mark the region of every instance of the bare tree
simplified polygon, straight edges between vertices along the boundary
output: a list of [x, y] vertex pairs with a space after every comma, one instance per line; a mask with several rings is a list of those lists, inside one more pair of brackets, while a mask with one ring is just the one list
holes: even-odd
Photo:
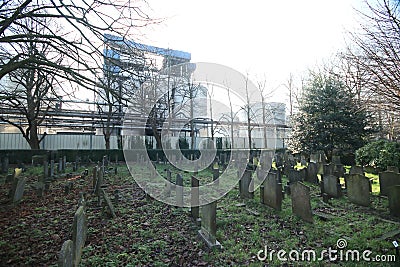
[[[32, 149], [40, 149], [40, 142], [46, 137], [45, 133], [39, 138], [39, 128], [48, 115], [49, 111], [54, 111], [56, 103], [65, 94], [62, 90], [62, 82], [58, 80], [56, 75], [46, 69], [35, 67], [35, 63], [32, 63], [32, 68], [21, 67], [8, 73], [7, 79], [9, 83], [4, 83], [0, 89], [0, 97], [3, 107], [0, 116], [0, 120], [9, 124], [17, 128]], [[62, 64], [64, 57], [53, 50], [51, 46], [46, 43], [39, 42], [28, 32], [26, 37], [29, 42], [14, 43], [10, 45], [10, 49], [23, 53], [30, 58], [37, 58], [40, 60], [51, 60], [56, 64]], [[42, 24], [53, 25], [54, 29], [58, 28], [49, 18], [42, 18], [40, 22], [27, 19], [19, 22], [25, 27], [22, 29], [34, 29], [34, 31], [45, 34], [46, 29], [42, 28]]]
[[[104, 33], [112, 33], [122, 37], [126, 40], [132, 40], [132, 36], [137, 33], [135, 29], [145, 26], [151, 22], [147, 15], [143, 12], [144, 2], [100, 0], [80, 1], [72, 3], [59, 0], [27, 0], [23, 1], [2, 1], [0, 12], [0, 79], [10, 72], [21, 67], [28, 68], [41, 68], [53, 72], [56, 76], [61, 77], [71, 82], [92, 90], [99, 80], [99, 74], [103, 68], [101, 60], [103, 51], [102, 46], [104, 38]], [[59, 64], [49, 58], [38, 57], [34, 54], [26, 54], [22, 51], [10, 49], [10, 45], [17, 43], [30, 42], [27, 33], [38, 42], [45, 43], [60, 54], [65, 54], [65, 64]], [[43, 18], [50, 18], [66, 29], [62, 32], [55, 31], [50, 25], [42, 23]], [[20, 22], [28, 18], [42, 26], [47, 31], [37, 31]]]
[[360, 85], [367, 85], [369, 89], [376, 94], [384, 98], [394, 106], [400, 107], [400, 70], [399, 66], [400, 62], [400, 45], [399, 41], [400, 35], [400, 15], [399, 11], [400, 5], [399, 1], [389, 0], [369, 1], [365, 1], [368, 11], [364, 12], [358, 12], [364, 21], [362, 25], [362, 33], [350, 33], [351, 40], [354, 46], [348, 50], [347, 58], [355, 63], [352, 65], [357, 67], [363, 76], [362, 84], [360, 80]]

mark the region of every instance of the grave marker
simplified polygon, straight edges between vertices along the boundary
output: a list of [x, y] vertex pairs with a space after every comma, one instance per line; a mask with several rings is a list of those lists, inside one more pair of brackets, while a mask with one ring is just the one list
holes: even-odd
[[364, 175], [364, 171], [362, 166], [352, 166], [350, 169], [349, 173], [350, 175], [353, 174], [359, 174]]
[[290, 186], [292, 202], [292, 212], [303, 219], [304, 221], [308, 222], [313, 223], [312, 211], [311, 207], [310, 196], [310, 188], [302, 183], [300, 182], [296, 182]]
[[303, 181], [302, 179], [305, 171], [300, 171], [292, 169], [290, 171], [289, 169], [288, 175], [289, 183], [294, 183], [299, 181]]
[[278, 180], [278, 176], [277, 174], [273, 172], [269, 172], [266, 178], [263, 183], [263, 191], [262, 195], [263, 199], [262, 203], [277, 210], [281, 210], [282, 200], [282, 185]]
[[98, 196], [100, 196], [100, 189], [103, 183], [104, 170], [104, 166], [103, 165], [97, 173], [97, 178], [95, 188], [95, 194]]
[[313, 162], [309, 162], [306, 171], [306, 177], [305, 181], [313, 183], [318, 183], [317, 168], [317, 164]]
[[58, 267], [71, 267], [75, 266], [73, 264], [73, 242], [72, 240], [68, 240], [63, 243], [60, 253], [59, 251]]
[[26, 181], [26, 177], [20, 177], [22, 178], [16, 177], [18, 178], [14, 178], [10, 193], [10, 198], [13, 203], [19, 202], [22, 198], [23, 197], [24, 189]]
[[112, 217], [112, 218], [116, 218], [117, 216], [116, 217], [115, 209], [108, 195], [102, 187], [101, 189], [101, 193], [110, 213]]
[[178, 208], [183, 206], [183, 179], [181, 175], [179, 174], [177, 174], [176, 177], [176, 198]]
[[66, 162], [67, 164], [66, 156], [63, 156], [62, 165], [62, 171], [64, 172], [66, 169]]
[[73, 234], [72, 232], [73, 239], [72, 237], [73, 245], [73, 258], [74, 266], [79, 266], [79, 264], [81, 257], [83, 248], [86, 240], [87, 234], [87, 217], [83, 206], [80, 206], [75, 213], [73, 223]]
[[388, 187], [388, 192], [389, 210], [391, 215], [393, 216], [400, 217], [400, 185], [396, 185], [389, 188]]
[[364, 176], [360, 174], [353, 174], [348, 176], [347, 181], [347, 194], [350, 201], [355, 204], [363, 206], [370, 206], [370, 196], [369, 185], [370, 187], [369, 179]]
[[250, 170], [245, 170], [241, 179], [240, 180], [240, 185], [239, 183], [240, 189], [240, 196], [243, 198], [251, 199], [254, 198], [254, 183], [252, 179], [252, 171]]
[[192, 176], [191, 179], [191, 215], [193, 220], [197, 223], [199, 218], [199, 181], [196, 177]]
[[58, 173], [62, 173], [63, 169], [63, 168], [62, 165], [63, 167], [63, 162], [62, 158], [59, 158], [58, 169]]
[[219, 175], [219, 168], [218, 165], [216, 169], [214, 166], [213, 171], [213, 180], [214, 184], [219, 185], [219, 179], [218, 181]]
[[55, 175], [54, 174], [54, 170], [55, 164], [54, 160], [51, 160], [50, 163], [50, 177], [52, 177], [52, 179]]
[[387, 171], [379, 173], [380, 192], [380, 196], [381, 195], [387, 196], [389, 187], [397, 185], [400, 185], [400, 174], [398, 173], [390, 172]]
[[333, 175], [325, 175], [323, 178], [323, 185], [324, 193], [326, 193], [332, 197], [337, 198], [341, 196], [341, 188], [337, 177]]
[[1, 171], [2, 173], [7, 174], [8, 172], [9, 164], [9, 160], [8, 156], [5, 156], [2, 161], [1, 167]]
[[216, 214], [217, 202], [215, 201], [206, 205], [202, 206], [201, 215], [202, 213], [201, 220], [201, 229], [198, 231], [199, 235], [206, 244], [210, 249], [217, 248], [221, 248], [221, 244], [216, 240]]

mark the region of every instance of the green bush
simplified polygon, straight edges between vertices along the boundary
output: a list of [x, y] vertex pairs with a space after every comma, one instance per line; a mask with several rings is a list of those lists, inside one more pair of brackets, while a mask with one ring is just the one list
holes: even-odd
[[383, 140], [380, 140], [369, 143], [356, 151], [356, 161], [358, 165], [368, 166], [384, 170], [389, 166], [396, 166], [400, 168], [400, 144], [395, 142], [391, 142]]

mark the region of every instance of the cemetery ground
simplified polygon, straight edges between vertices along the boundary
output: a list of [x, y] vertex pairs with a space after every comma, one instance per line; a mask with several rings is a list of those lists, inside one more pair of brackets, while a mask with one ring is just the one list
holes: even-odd
[[[113, 218], [104, 203], [99, 206], [97, 197], [92, 194], [92, 167], [88, 167], [89, 175], [85, 177], [78, 175], [86, 169], [82, 167], [68, 178], [64, 176], [55, 180], [41, 197], [34, 187], [42, 171], [41, 167], [30, 167], [21, 175], [27, 177], [23, 199], [18, 203], [10, 204], [7, 197], [10, 186], [2, 176], [0, 182], [0, 266], [57, 266], [58, 255], [65, 240], [71, 239], [74, 214], [78, 207], [79, 193], [84, 193], [88, 218], [88, 229], [86, 242], [79, 266], [261, 266], [265, 265], [272, 266], [302, 266], [306, 265], [319, 266], [395, 266], [388, 263], [373, 263], [345, 261], [329, 261], [327, 254], [321, 261], [309, 262], [279, 261], [275, 255], [272, 262], [268, 260], [260, 261], [256, 254], [267, 247], [269, 252], [273, 250], [300, 251], [311, 249], [319, 253], [324, 249], [336, 249], [336, 241], [341, 238], [347, 241], [347, 249], [362, 251], [367, 250], [373, 251], [371, 255], [395, 255], [392, 241], [400, 238], [400, 220], [389, 215], [387, 199], [378, 195], [379, 186], [377, 175], [367, 174], [373, 181], [371, 207], [362, 207], [350, 203], [346, 196], [325, 203], [320, 196], [320, 189], [318, 185], [306, 183], [311, 189], [311, 206], [320, 216], [314, 215], [314, 223], [306, 223], [292, 213], [290, 196], [285, 194], [280, 212], [260, 203], [260, 190], [255, 190], [254, 199], [244, 200], [240, 198], [237, 186], [217, 202], [217, 229], [216, 238], [222, 244], [222, 249], [209, 250], [197, 236], [198, 227], [190, 218], [188, 208], [176, 208], [160, 202], [149, 197], [139, 188], [123, 163], [120, 163], [117, 174], [110, 170], [104, 177], [104, 188], [110, 197], [117, 217]], [[206, 180], [213, 176], [210, 170], [204, 170], [197, 176], [200, 180]], [[190, 180], [190, 174], [180, 172], [186, 182]], [[159, 172], [164, 172], [165, 165], [157, 165]], [[65, 185], [70, 182], [74, 184], [67, 190]], [[173, 177], [179, 172], [171, 168]], [[68, 166], [67, 173], [72, 171], [72, 167]]]

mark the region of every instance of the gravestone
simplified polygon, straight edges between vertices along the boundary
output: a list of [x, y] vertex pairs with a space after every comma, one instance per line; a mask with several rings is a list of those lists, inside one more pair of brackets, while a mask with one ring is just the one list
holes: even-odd
[[196, 177], [192, 176], [191, 179], [191, 216], [193, 220], [197, 223], [199, 218], [199, 181]]
[[164, 192], [164, 196], [169, 197], [171, 196], [171, 171], [169, 169], [165, 169], [167, 177], [166, 178]]
[[393, 216], [400, 217], [400, 185], [396, 185], [389, 188], [388, 187], [388, 192], [389, 210], [391, 215]]
[[2, 160], [1, 167], [1, 171], [3, 174], [7, 174], [8, 172], [9, 164], [9, 160], [8, 156], [5, 156]]
[[72, 264], [74, 263], [73, 258], [73, 242], [72, 240], [68, 240], [63, 243], [60, 253], [59, 251], [58, 266], [61, 267], [71, 267], [75, 266]]
[[296, 183], [290, 185], [291, 194], [292, 206], [292, 212], [307, 222], [313, 222], [312, 212], [310, 198], [310, 188], [307, 186], [300, 182], [296, 182]]
[[313, 162], [309, 162], [306, 171], [306, 177], [305, 181], [313, 183], [318, 183], [317, 168], [317, 164]]
[[115, 211], [115, 209], [108, 195], [102, 187], [101, 189], [101, 193], [110, 213], [112, 217], [112, 218], [116, 218], [117, 217]]
[[334, 167], [333, 175], [337, 176], [338, 177], [344, 177], [345, 173], [345, 169], [343, 165], [341, 164], [335, 164]]
[[201, 214], [201, 228], [198, 232], [201, 238], [206, 244], [210, 249], [219, 248], [221, 248], [221, 244], [216, 240], [216, 216], [217, 202], [215, 201], [210, 203], [203, 206], [202, 205]]
[[106, 154], [104, 157], [103, 155], [102, 162], [102, 166], [103, 166], [107, 167], [108, 165], [108, 158]]
[[87, 217], [83, 206], [80, 206], [75, 213], [73, 223], [72, 239], [73, 243], [73, 258], [74, 266], [79, 266], [79, 264], [81, 257], [83, 248], [86, 240], [87, 234]]
[[289, 183], [294, 183], [299, 181], [303, 181], [302, 178], [303, 178], [302, 176], [304, 175], [304, 171], [300, 171], [292, 169], [290, 169], [288, 175]]
[[389, 187], [397, 185], [400, 185], [400, 174], [398, 173], [390, 172], [387, 171], [379, 173], [380, 192], [380, 196], [381, 195], [387, 196]]
[[97, 178], [95, 188], [95, 194], [98, 196], [100, 196], [100, 189], [103, 183], [104, 171], [104, 166], [103, 166], [98, 170], [97, 174]]
[[52, 179], [55, 175], [54, 170], [55, 164], [54, 160], [51, 160], [50, 163], [50, 177], [52, 177]]
[[66, 169], [66, 162], [67, 164], [66, 156], [63, 156], [62, 165], [62, 171], [65, 171]]
[[257, 168], [256, 171], [256, 175], [258, 180], [261, 181], [265, 180], [266, 176], [267, 178], [268, 173], [269, 172], [265, 170], [260, 168]]
[[282, 184], [278, 182], [278, 177], [277, 173], [273, 172], [269, 172], [266, 178], [263, 183], [263, 193], [262, 195], [263, 199], [262, 203], [277, 210], [281, 210], [282, 200]]
[[252, 179], [252, 171], [250, 170], [245, 170], [240, 180], [240, 185], [239, 183], [240, 189], [240, 196], [241, 198], [250, 199], [254, 198], [254, 182]]
[[24, 191], [26, 181], [26, 177], [16, 177], [18, 178], [14, 178], [10, 193], [10, 198], [13, 203], [19, 202], [22, 199]]
[[323, 178], [323, 187], [324, 193], [326, 193], [330, 196], [336, 198], [340, 197], [341, 195], [341, 188], [337, 177], [333, 175], [325, 175]]
[[350, 175], [353, 174], [359, 174], [364, 175], [364, 171], [362, 166], [352, 166], [350, 169], [349, 173]]
[[213, 171], [213, 180], [214, 184], [218, 185], [219, 183], [219, 179], [218, 181], [219, 175], [219, 168], [215, 168], [214, 166]]
[[59, 158], [58, 167], [58, 173], [62, 173], [63, 169], [63, 159], [61, 158]]
[[179, 174], [177, 174], [176, 177], [176, 200], [178, 208], [183, 206], [183, 179], [181, 175]]
[[323, 167], [323, 175], [334, 175], [335, 167], [335, 165], [331, 163], [329, 164], [324, 164]]
[[387, 171], [390, 171], [395, 173], [399, 173], [399, 168], [395, 166], [387, 166]]
[[355, 204], [363, 206], [370, 206], [370, 194], [369, 185], [370, 187], [369, 179], [364, 176], [360, 174], [353, 174], [348, 176], [347, 181], [347, 194], [350, 201]]

